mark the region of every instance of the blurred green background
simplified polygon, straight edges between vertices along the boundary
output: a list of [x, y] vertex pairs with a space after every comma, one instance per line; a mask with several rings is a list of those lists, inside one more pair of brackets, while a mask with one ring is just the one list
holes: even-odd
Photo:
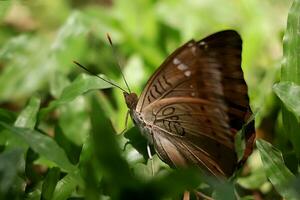
[[[110, 140], [108, 136], [89, 136], [91, 129], [104, 131], [111, 133], [119, 133], [123, 130], [127, 108], [121, 91], [88, 76], [73, 63], [74, 59], [89, 68], [92, 72], [102, 74], [124, 87], [117, 65], [118, 59], [132, 91], [140, 94], [148, 78], [167, 56], [181, 45], [192, 38], [198, 40], [215, 32], [226, 29], [233, 29], [239, 32], [243, 40], [242, 66], [248, 86], [252, 109], [255, 113], [257, 137], [265, 139], [281, 150], [291, 171], [297, 172], [297, 165], [289, 164], [288, 160], [292, 160], [296, 157], [291, 151], [291, 145], [284, 133], [281, 119], [280, 102], [272, 91], [273, 84], [280, 79], [280, 70], [282, 55], [282, 40], [286, 27], [288, 13], [292, 0], [250, 0], [166, 0], [162, 1], [152, 0], [127, 1], [123, 0], [67, 0], [63, 1], [43, 0], [14, 0], [10, 1], [0, 0], [0, 120], [8, 124], [39, 131], [54, 138], [50, 143], [37, 139], [35, 141], [51, 145], [46, 148], [36, 146], [34, 137], [23, 138], [14, 138], [5, 130], [0, 129], [0, 149], [3, 153], [2, 160], [8, 164], [0, 164], [1, 177], [0, 188], [2, 193], [0, 197], [57, 199], [76, 198], [109, 198], [113, 193], [117, 199], [123, 194], [121, 190], [116, 189], [128, 184], [122, 183], [115, 187], [99, 184], [103, 174], [115, 174], [111, 170], [128, 167], [128, 171], [120, 172], [120, 177], [132, 170], [137, 180], [144, 179], [142, 186], [133, 190], [141, 195], [156, 185], [163, 187], [163, 180], [148, 187], [145, 181], [151, 179], [149, 163], [145, 163], [145, 141], [140, 141], [137, 130], [131, 129], [126, 137], [118, 134], [116, 142], [112, 139], [111, 146], [117, 145], [115, 149], [100, 141], [107, 149], [96, 148], [96, 154], [92, 155], [94, 150], [89, 150], [94, 138]], [[238, 180], [244, 195], [253, 196], [257, 195], [267, 199], [281, 199], [267, 179], [257, 151], [255, 150]], [[123, 165], [110, 169], [102, 163], [103, 159], [116, 164], [116, 160], [110, 158], [115, 155]], [[170, 170], [154, 156], [156, 174], [164, 173], [162, 169]], [[6, 171], [9, 166], [8, 158], [14, 158], [13, 163], [20, 162], [20, 166], [12, 171]], [[106, 37], [109, 32], [117, 51], [116, 59]], [[51, 150], [57, 148], [57, 155], [64, 154], [59, 158], [51, 158]], [[57, 186], [66, 176], [69, 183], [60, 188]], [[99, 164], [90, 160], [98, 155]], [[137, 143], [124, 146], [129, 139]], [[8, 173], [14, 174], [7, 179], [2, 178]], [[109, 127], [110, 121], [115, 129], [103, 128]], [[10, 129], [11, 132], [18, 133], [19, 129]], [[101, 121], [97, 126], [95, 115]], [[94, 89], [107, 88], [99, 92]], [[22, 147], [20, 151], [14, 152], [18, 147]], [[82, 175], [70, 173], [75, 171]], [[96, 108], [103, 112], [95, 111]], [[68, 159], [64, 162], [66, 155]]]
[[[282, 40], [291, 1], [270, 0], [266, 1], [185, 1], [148, 1], [142, 0], [129, 3], [122, 0], [113, 2], [107, 1], [1, 1], [1, 29], [0, 36], [1, 52], [0, 101], [3, 106], [7, 106], [14, 110], [20, 110], [32, 95], [38, 93], [44, 97], [48, 95], [55, 98], [59, 97], [64, 87], [82, 71], [74, 67], [73, 60], [80, 62], [95, 72], [104, 74], [119, 83], [123, 84], [116, 64], [117, 62], [107, 41], [106, 34], [109, 33], [117, 49], [125, 75], [132, 90], [140, 94], [142, 88], [148, 78], [169, 54], [182, 44], [192, 38], [200, 39], [214, 32], [226, 29], [235, 29], [240, 33], [243, 39], [243, 61], [242, 65], [249, 88], [252, 109], [259, 112], [257, 116], [257, 126], [260, 126], [260, 122], [274, 110], [275, 101], [272, 96], [271, 86], [278, 76], [282, 51]], [[126, 110], [122, 95], [118, 91], [115, 95], [118, 111], [114, 113], [113, 121], [118, 130], [122, 129]]]

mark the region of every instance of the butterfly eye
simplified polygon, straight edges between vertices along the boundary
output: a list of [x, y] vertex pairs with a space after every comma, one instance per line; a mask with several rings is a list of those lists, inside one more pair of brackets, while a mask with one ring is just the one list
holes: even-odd
[[138, 115], [139, 120], [144, 123], [143, 117], [140, 115]]

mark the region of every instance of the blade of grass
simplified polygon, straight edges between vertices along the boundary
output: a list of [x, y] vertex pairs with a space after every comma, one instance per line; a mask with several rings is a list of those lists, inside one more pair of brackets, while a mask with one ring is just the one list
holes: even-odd
[[[300, 39], [299, 35], [300, 29], [300, 25], [299, 21], [300, 17], [300, 0], [294, 0], [294, 1], [288, 15], [287, 28], [284, 36], [283, 45], [283, 56], [281, 72], [281, 81], [288, 81], [293, 82], [300, 85], [300, 56], [299, 58], [300, 50], [299, 48], [300, 44]], [[298, 123], [296, 118], [293, 113], [286, 108], [287, 107], [282, 106], [282, 117], [283, 121], [284, 129], [286, 133], [289, 137], [292, 143], [296, 153], [298, 160], [300, 157], [300, 123]]]

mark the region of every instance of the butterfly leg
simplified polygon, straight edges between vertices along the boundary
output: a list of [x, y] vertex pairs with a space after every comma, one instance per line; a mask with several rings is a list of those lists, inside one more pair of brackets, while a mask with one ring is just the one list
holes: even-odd
[[183, 196], [183, 200], [190, 200], [190, 195], [189, 191], [185, 191]]
[[199, 191], [195, 190], [194, 191], [194, 195], [195, 195], [197, 200], [203, 200], [201, 199], [208, 200], [214, 200], [214, 199], [210, 197]]
[[153, 158], [151, 152], [150, 146], [148, 142], [147, 147], [147, 152], [149, 157], [150, 163], [151, 161], [151, 166], [152, 176], [154, 176], [154, 167]]
[[128, 123], [129, 113], [130, 115], [129, 109], [126, 114], [125, 123], [125, 127], [121, 132], [121, 133], [118, 134], [123, 134], [128, 128]]

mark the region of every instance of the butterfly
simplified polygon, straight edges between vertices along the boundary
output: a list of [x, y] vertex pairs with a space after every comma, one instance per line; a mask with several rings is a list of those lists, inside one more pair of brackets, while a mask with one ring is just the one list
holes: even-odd
[[[139, 98], [136, 93], [131, 93], [123, 74], [122, 75], [127, 86], [128, 92], [116, 84], [93, 73], [83, 66], [75, 61], [77, 65], [90, 73], [122, 90], [131, 118], [142, 134], [154, 148], [159, 157], [166, 163], [172, 167], [179, 167], [196, 166], [204, 172], [217, 177], [230, 177], [247, 159], [252, 152], [255, 135], [254, 120], [251, 120], [252, 113], [249, 103], [248, 91], [241, 66], [242, 41], [240, 36], [235, 30], [225, 30], [213, 34], [199, 41], [190, 40], [172, 53], [151, 76]], [[246, 146], [242, 158], [238, 159], [235, 144], [235, 136], [242, 127]], [[110, 38], [108, 35], [109, 42], [113, 46]]]
[[[213, 34], [199, 41], [191, 40], [180, 47], [171, 54], [167, 58], [149, 79], [139, 99], [136, 93], [124, 92], [125, 99], [131, 118], [142, 134], [154, 148], [159, 157], [171, 167], [179, 167], [196, 166], [210, 175], [221, 177], [230, 177], [235, 171], [240, 166], [245, 162], [252, 151], [255, 135], [254, 120], [247, 123], [252, 113], [249, 104], [248, 91], [241, 66], [242, 41], [240, 36], [235, 30], [225, 30]], [[238, 161], [235, 145], [235, 137], [237, 133], [246, 124], [244, 134], [246, 146], [242, 159]]]

